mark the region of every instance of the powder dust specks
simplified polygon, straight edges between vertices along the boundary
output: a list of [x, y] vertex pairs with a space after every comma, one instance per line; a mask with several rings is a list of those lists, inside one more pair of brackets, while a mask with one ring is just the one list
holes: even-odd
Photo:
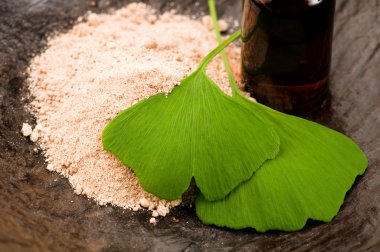
[[[216, 46], [215, 35], [203, 22], [169, 12], [158, 16], [152, 8], [141, 3], [133, 3], [110, 14], [89, 14], [78, 24], [66, 33], [55, 36], [49, 40], [47, 50], [33, 59], [29, 72], [29, 84], [32, 96], [36, 98], [31, 104], [32, 110], [35, 114], [40, 128], [38, 141], [45, 152], [48, 170], [58, 172], [68, 178], [75, 192], [92, 198], [101, 205], [110, 204], [135, 211], [143, 207], [151, 210], [155, 216], [166, 215], [170, 207], [178, 206], [179, 202], [167, 202], [144, 191], [135, 175], [118, 161], [115, 157], [103, 150], [101, 140], [102, 129], [118, 113], [140, 100], [161, 92], [167, 93], [187, 75], [196, 68], [203, 56]], [[229, 93], [228, 80], [220, 60], [216, 59], [208, 68], [208, 73], [225, 92]], [[228, 52], [237, 63], [239, 51], [231, 46]]]

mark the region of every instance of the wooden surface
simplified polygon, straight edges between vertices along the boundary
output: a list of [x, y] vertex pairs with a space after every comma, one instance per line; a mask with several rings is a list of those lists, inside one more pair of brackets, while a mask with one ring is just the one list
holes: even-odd
[[[380, 251], [380, 49], [380, 0], [337, 0], [331, 88], [332, 98], [331, 107], [315, 120], [345, 133], [357, 141], [369, 157], [370, 165], [365, 175], [358, 179], [355, 185], [348, 195], [339, 215], [330, 223], [309, 222], [304, 230], [292, 233], [273, 232], [259, 234], [252, 230], [233, 231], [202, 225], [196, 217], [193, 209], [179, 207], [155, 226], [148, 224], [149, 214], [143, 212], [135, 213], [111, 207], [99, 207], [92, 201], [74, 194], [67, 180], [46, 170], [44, 160], [40, 152], [34, 152], [35, 145], [19, 134], [22, 123], [27, 120], [34, 121], [33, 116], [24, 110], [24, 104], [28, 102], [22, 99], [27, 90], [24, 85], [25, 71], [32, 56], [42, 51], [46, 43], [46, 36], [56, 31], [63, 31], [71, 27], [74, 20], [88, 10], [100, 12], [109, 11], [111, 7], [117, 7], [128, 1], [100, 0], [97, 6], [92, 6], [90, 0], [74, 0], [70, 1], [50, 0], [1, 0], [0, 5], [0, 251], [142, 251], [146, 250], [161, 251], [192, 251], [222, 249], [226, 251], [310, 251]], [[186, 14], [207, 12], [206, 1], [200, 1], [200, 6], [196, 7], [194, 1], [178, 0], [172, 4], [168, 1], [149, 1], [160, 11], [174, 7]], [[220, 12], [227, 16], [240, 16], [240, 1], [226, 1], [218, 1]], [[175, 222], [172, 217], [179, 219], [179, 223]]]

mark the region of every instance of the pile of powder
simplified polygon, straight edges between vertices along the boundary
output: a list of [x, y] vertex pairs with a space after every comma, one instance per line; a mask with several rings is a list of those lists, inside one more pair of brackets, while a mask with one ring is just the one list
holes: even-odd
[[[68, 178], [75, 192], [92, 198], [101, 205], [109, 204], [136, 211], [142, 207], [150, 209], [154, 217], [167, 215], [170, 207], [178, 205], [182, 201], [166, 202], [144, 191], [134, 173], [123, 165], [112, 155], [103, 150], [101, 140], [102, 128], [121, 111], [137, 102], [160, 92], [168, 92], [186, 76], [196, 68], [202, 58], [217, 45], [214, 33], [207, 18], [202, 22], [170, 12], [159, 15], [150, 7], [141, 3], [133, 3], [110, 14], [88, 14], [72, 29], [66, 33], [55, 36], [49, 40], [47, 50], [32, 61], [29, 72], [29, 82], [31, 93], [35, 99], [30, 105], [37, 118], [40, 145], [45, 152], [48, 170], [58, 172]], [[208, 68], [208, 73], [224, 91], [229, 92], [227, 77], [220, 59], [216, 59]], [[239, 59], [239, 50], [231, 46], [228, 51], [237, 67]]]

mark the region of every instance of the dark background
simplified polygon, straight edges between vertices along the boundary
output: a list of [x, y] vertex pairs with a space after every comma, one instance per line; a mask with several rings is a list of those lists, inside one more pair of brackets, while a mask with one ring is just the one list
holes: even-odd
[[[276, 251], [380, 251], [380, 63], [380, 0], [337, 0], [331, 88], [332, 99], [331, 108], [316, 117], [317, 121], [345, 133], [356, 140], [368, 155], [369, 167], [364, 176], [360, 177], [348, 195], [339, 215], [330, 223], [309, 222], [304, 230], [292, 233], [274, 232], [259, 234], [252, 230], [234, 231], [202, 225], [195, 216], [193, 209], [182, 207], [175, 210], [155, 226], [148, 224], [150, 214], [145, 212], [136, 213], [112, 207], [99, 207], [93, 201], [74, 194], [67, 180], [46, 170], [42, 152], [33, 150], [37, 147], [19, 133], [23, 121], [35, 122], [33, 116], [25, 110], [24, 106], [28, 101], [23, 98], [27, 92], [25, 85], [26, 69], [31, 58], [44, 50], [47, 35], [70, 28], [75, 20], [89, 10], [97, 12], [107, 12], [131, 1], [100, 0], [96, 6], [89, 0], [0, 0], [0, 251], [194, 251], [219, 249], [223, 251], [253, 251], [257, 250]], [[181, 13], [190, 14], [207, 12], [206, 0], [201, 1], [199, 6], [194, 6], [194, 1], [180, 0], [172, 2], [151, 0], [152, 5], [161, 11], [176, 7]], [[217, 1], [220, 15], [240, 17], [241, 1]]]

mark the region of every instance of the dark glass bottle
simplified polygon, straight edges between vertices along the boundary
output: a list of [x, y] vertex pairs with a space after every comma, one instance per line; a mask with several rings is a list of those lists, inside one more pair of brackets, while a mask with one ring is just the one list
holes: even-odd
[[328, 82], [331, 54], [335, 0], [244, 0], [242, 22], [242, 70], [245, 87], [258, 101], [280, 111], [297, 115], [306, 115], [318, 109], [326, 98], [328, 91]]

